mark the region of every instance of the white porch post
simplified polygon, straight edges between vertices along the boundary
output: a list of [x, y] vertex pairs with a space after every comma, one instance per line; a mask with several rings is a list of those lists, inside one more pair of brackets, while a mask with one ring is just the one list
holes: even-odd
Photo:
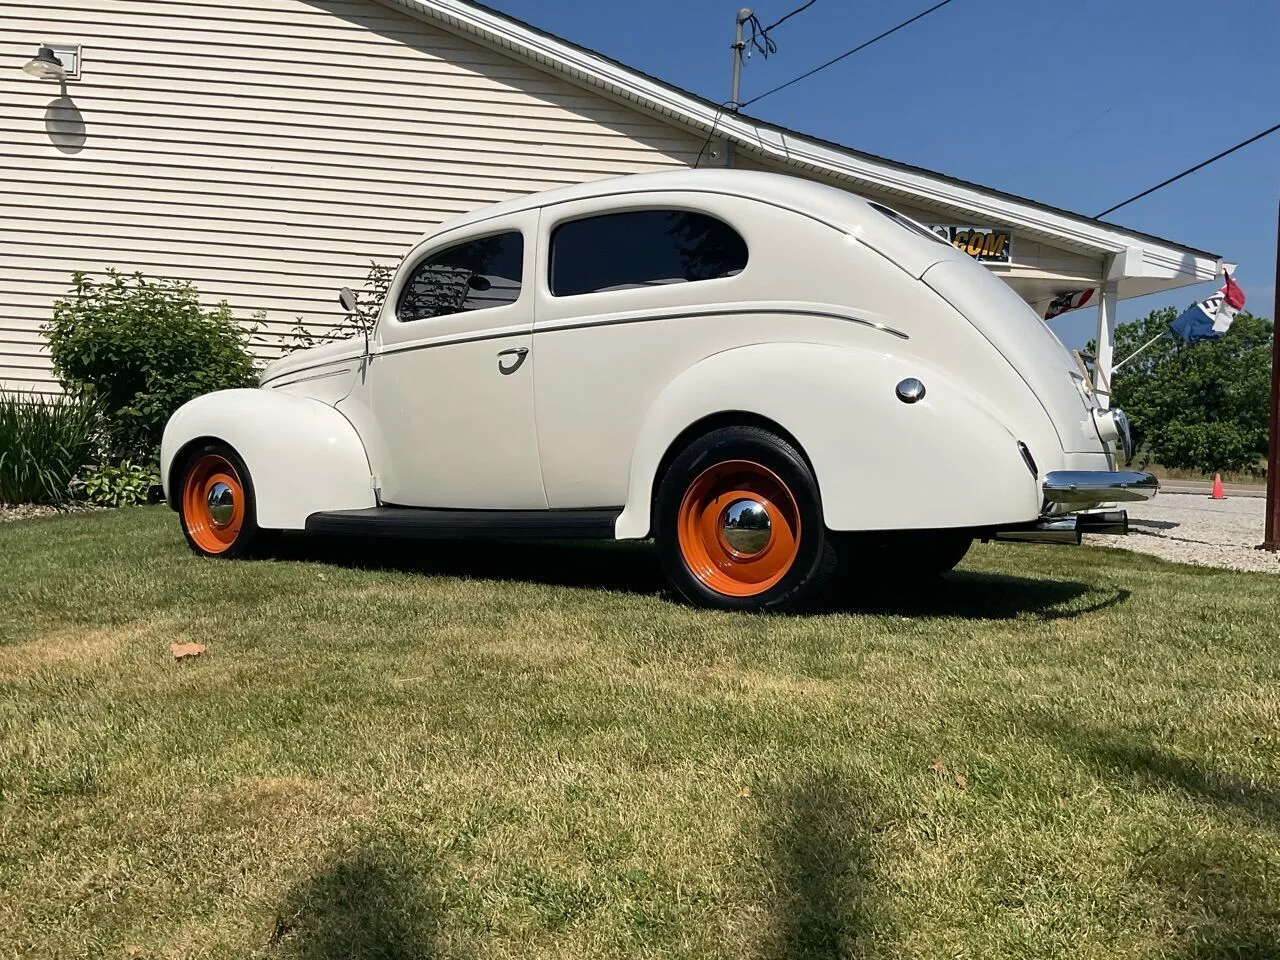
[[[1097, 325], [1094, 388], [1101, 406], [1105, 408], [1110, 406], [1111, 379], [1114, 361], [1114, 335], [1116, 323], [1116, 311], [1118, 300], [1118, 281], [1105, 279], [1101, 282]], [[1104, 270], [1104, 276], [1110, 270]]]

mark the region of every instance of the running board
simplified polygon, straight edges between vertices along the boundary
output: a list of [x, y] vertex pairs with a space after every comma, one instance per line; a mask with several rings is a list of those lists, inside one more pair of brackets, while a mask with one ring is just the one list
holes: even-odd
[[308, 534], [371, 536], [420, 539], [539, 540], [614, 540], [615, 522], [622, 509], [500, 510], [471, 510], [384, 506], [371, 508], [314, 513], [307, 518], [305, 529]]

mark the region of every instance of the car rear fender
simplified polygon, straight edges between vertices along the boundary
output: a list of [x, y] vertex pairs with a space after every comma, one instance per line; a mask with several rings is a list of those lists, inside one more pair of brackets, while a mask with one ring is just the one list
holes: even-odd
[[167, 501], [176, 509], [181, 479], [176, 473], [190, 448], [208, 440], [226, 443], [238, 453], [250, 472], [256, 500], [258, 525], [266, 529], [303, 529], [307, 517], [314, 512], [376, 506], [365, 449], [353, 425], [333, 407], [306, 397], [262, 389], [237, 389], [212, 393], [197, 398], [180, 407], [166, 424], [161, 447], [161, 473]]
[[[816, 474], [827, 527], [837, 530], [926, 529], [981, 526], [1035, 520], [1041, 504], [1039, 481], [1022, 457], [1016, 438], [995, 410], [968, 384], [919, 360], [870, 350], [803, 343], [770, 343], [732, 349], [704, 359], [675, 378], [652, 404], [633, 449], [626, 506], [615, 527], [619, 540], [650, 535], [652, 505], [660, 470], [677, 439], [699, 421], [724, 423], [735, 412], [748, 422], [773, 421], [798, 442]], [[913, 376], [926, 385], [924, 398], [907, 404], [896, 396], [896, 384]]]

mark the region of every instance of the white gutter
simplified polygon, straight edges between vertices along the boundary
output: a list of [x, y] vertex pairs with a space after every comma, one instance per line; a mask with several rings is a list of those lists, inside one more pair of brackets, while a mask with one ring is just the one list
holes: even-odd
[[641, 109], [691, 127], [703, 134], [718, 133], [752, 152], [789, 166], [800, 166], [884, 191], [895, 192], [953, 208], [965, 219], [997, 221], [1055, 242], [1071, 244], [1101, 258], [1118, 254], [1126, 277], [1172, 280], [1170, 287], [1210, 280], [1221, 274], [1220, 258], [1092, 220], [987, 191], [923, 171], [910, 169], [845, 150], [841, 150], [712, 106], [607, 59], [527, 27], [493, 11], [459, 0], [378, 0], [472, 39], [539, 64]]

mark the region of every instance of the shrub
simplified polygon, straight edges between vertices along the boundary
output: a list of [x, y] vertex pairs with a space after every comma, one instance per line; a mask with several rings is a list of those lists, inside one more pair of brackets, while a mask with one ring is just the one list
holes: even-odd
[[92, 458], [95, 451], [98, 426], [96, 411], [86, 402], [67, 396], [44, 398], [0, 392], [0, 503], [62, 504], [71, 498], [71, 484], [76, 475]]
[[119, 507], [146, 503], [149, 486], [160, 482], [158, 474], [153, 470], [139, 466], [128, 460], [119, 464], [93, 467], [87, 470], [80, 485], [85, 499], [91, 504], [108, 507]]
[[298, 322], [289, 332], [284, 348], [287, 352], [314, 347], [321, 344], [349, 338], [372, 330], [384, 304], [397, 266], [371, 261], [363, 286], [355, 292], [356, 308], [353, 313], [345, 314], [342, 320], [322, 333], [315, 333], [298, 317]]
[[73, 275], [73, 295], [55, 302], [52, 321], [46, 326], [54, 371], [70, 394], [97, 405], [103, 415], [106, 460], [155, 461], [164, 425], [171, 414], [186, 401], [215, 390], [256, 385], [254, 362], [245, 349], [250, 332], [236, 323], [225, 301], [212, 310], [203, 309], [192, 284], [168, 280], [148, 281], [138, 272], [126, 278], [110, 268], [101, 284], [78, 272]]

